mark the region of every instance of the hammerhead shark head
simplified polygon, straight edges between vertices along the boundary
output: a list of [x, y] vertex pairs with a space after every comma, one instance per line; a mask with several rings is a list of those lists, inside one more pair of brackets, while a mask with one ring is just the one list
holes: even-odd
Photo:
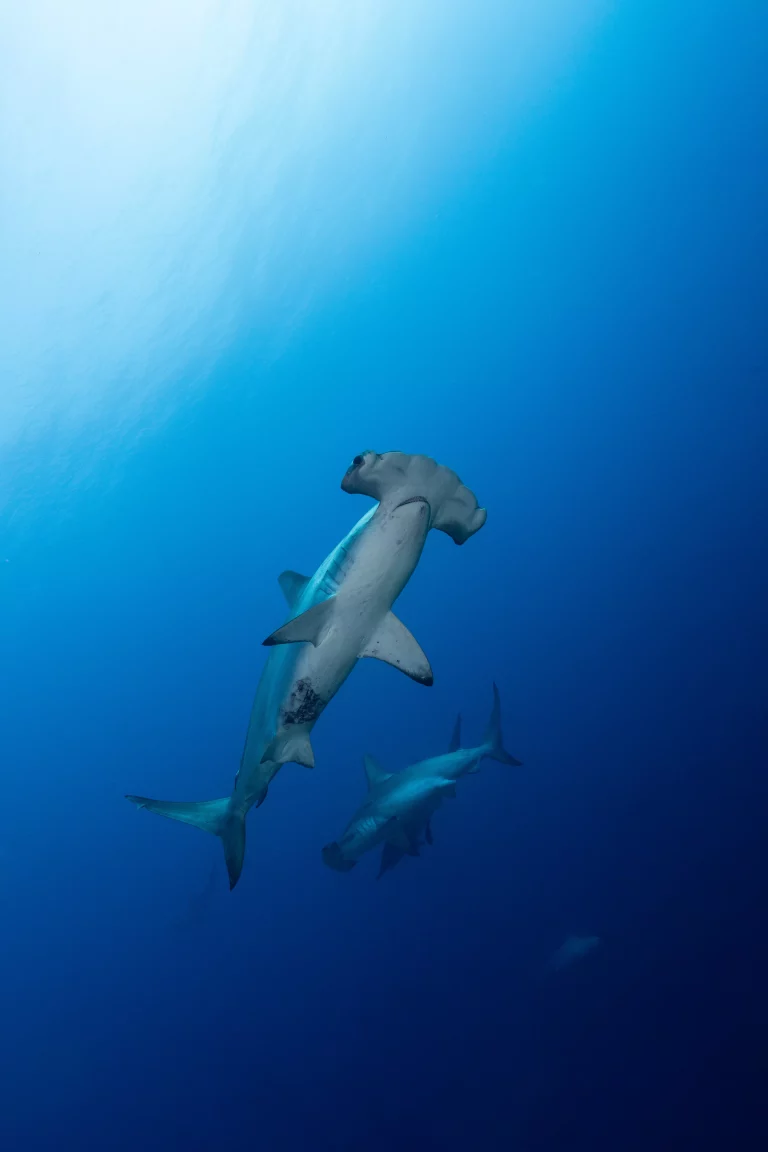
[[383, 842], [384, 848], [379, 876], [399, 862], [404, 854], [419, 855], [421, 832], [425, 832], [428, 844], [432, 842], [430, 819], [444, 799], [456, 797], [456, 781], [465, 775], [478, 772], [481, 759], [489, 758], [514, 767], [522, 763], [504, 750], [501, 728], [499, 691], [493, 684], [494, 703], [482, 745], [466, 749], [460, 748], [460, 720], [456, 724], [449, 753], [419, 762], [395, 774], [385, 772], [372, 757], [366, 755], [364, 762], [369, 788], [368, 797], [355, 814], [340, 839], [325, 846], [322, 851], [323, 860], [330, 868], [345, 872], [351, 870], [364, 854]]
[[160, 801], [134, 795], [126, 797], [138, 806], [216, 834], [222, 841], [231, 889], [240, 877], [245, 853], [245, 819], [250, 808], [263, 803], [270, 783], [283, 764], [293, 762], [313, 768], [314, 760], [310, 737], [314, 724], [362, 656], [392, 664], [423, 685], [433, 684], [430, 663], [412, 634], [390, 610], [417, 566], [430, 528], [440, 529], [461, 545], [484, 525], [487, 513], [454, 472], [427, 456], [367, 451], [355, 457], [340, 483], [344, 492], [371, 496], [378, 502], [351, 530], [310, 578], [288, 570], [278, 578], [289, 607], [289, 619], [263, 642], [271, 649], [259, 681], [240, 765], [230, 797], [198, 802]]

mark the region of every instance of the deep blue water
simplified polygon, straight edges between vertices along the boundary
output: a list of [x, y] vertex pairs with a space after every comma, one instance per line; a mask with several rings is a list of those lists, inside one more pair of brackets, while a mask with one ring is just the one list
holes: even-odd
[[[1, 766], [0, 1145], [3, 1149], [376, 1152], [380, 1149], [518, 1149], [531, 1152], [765, 1148], [768, 1134], [763, 1072], [768, 1018], [766, 703], [767, 580], [768, 13], [761, 3], [665, 0], [584, 3], [456, 3], [284, 5], [140, 3], [108, 14], [81, 0], [67, 14], [39, 0], [4, 19], [2, 273], [3, 377], [0, 413]], [[231, 895], [215, 838], [135, 810], [122, 794], [209, 799], [230, 790], [269, 633], [285, 618], [276, 576], [286, 567], [311, 573], [370, 503], [338, 488], [350, 458], [365, 447], [427, 453], [455, 469], [489, 509], [487, 526], [460, 549], [435, 532], [397, 610], [431, 658], [436, 685], [426, 690], [378, 662], [362, 661], [314, 730], [315, 771], [287, 764], [250, 818], [244, 877]], [[482, 733], [494, 678], [502, 693], [506, 742], [523, 769], [487, 762], [433, 818], [434, 844], [377, 883], [374, 855], [346, 876], [324, 868], [320, 855], [364, 797], [363, 752], [395, 769], [445, 749], [457, 710], [470, 737]], [[548, 958], [570, 933], [601, 936], [600, 949], [552, 978]]]

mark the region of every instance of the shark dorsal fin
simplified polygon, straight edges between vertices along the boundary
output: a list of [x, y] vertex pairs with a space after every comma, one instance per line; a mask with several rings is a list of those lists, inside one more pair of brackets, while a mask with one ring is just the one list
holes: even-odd
[[375, 758], [368, 754], [364, 755], [364, 767], [369, 789], [373, 788], [377, 785], [389, 779], [391, 775], [382, 768]]
[[449, 754], [459, 750], [461, 746], [461, 715], [459, 714], [456, 719], [449, 746]]
[[291, 570], [286, 570], [279, 575], [278, 582], [289, 607], [293, 609], [298, 602], [306, 586], [309, 582], [310, 578]]

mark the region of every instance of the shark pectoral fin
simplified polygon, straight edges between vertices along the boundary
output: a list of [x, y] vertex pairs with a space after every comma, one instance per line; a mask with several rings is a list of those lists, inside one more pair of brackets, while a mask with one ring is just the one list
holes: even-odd
[[459, 750], [461, 746], [461, 715], [459, 714], [456, 719], [449, 746], [449, 752], [455, 752]]
[[279, 730], [264, 752], [260, 763], [272, 762], [280, 765], [288, 763], [296, 763], [309, 768], [314, 768], [314, 756], [309, 736], [305, 730], [299, 729], [284, 728]]
[[433, 836], [431, 826], [431, 822], [429, 819], [426, 824], [425, 833], [425, 837], [427, 844], [431, 846], [433, 843]]
[[385, 840], [406, 855], [419, 856], [418, 846], [411, 839], [408, 834], [406, 827], [401, 821], [394, 817], [388, 822], [385, 832]]
[[369, 790], [378, 784], [382, 783], [390, 778], [391, 774], [385, 771], [371, 755], [365, 753], [364, 760], [364, 767], [368, 784]]
[[310, 580], [310, 578], [291, 570], [286, 570], [279, 575], [278, 580], [279, 585], [290, 608], [293, 609], [298, 602], [303, 592]]
[[389, 870], [397, 865], [405, 854], [394, 845], [387, 841], [384, 844], [382, 852], [379, 871], [377, 877], [378, 880]]
[[441, 789], [441, 795], [445, 798], [455, 799], [457, 795], [456, 784], [451, 782]]
[[322, 601], [280, 627], [262, 642], [266, 646], [271, 646], [279, 644], [308, 642], [316, 646], [321, 643], [331, 623], [334, 610], [335, 597], [331, 597], [326, 600]]
[[428, 686], [433, 685], [433, 675], [428, 659], [411, 633], [399, 619], [390, 611], [359, 654], [361, 658], [366, 657], [378, 659], [400, 669], [407, 675], [418, 682]]

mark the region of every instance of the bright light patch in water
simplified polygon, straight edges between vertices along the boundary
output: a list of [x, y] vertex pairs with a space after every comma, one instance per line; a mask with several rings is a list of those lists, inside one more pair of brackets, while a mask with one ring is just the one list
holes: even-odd
[[204, 380], [223, 349], [245, 328], [273, 356], [341, 278], [362, 276], [383, 247], [392, 248], [449, 196], [453, 185], [546, 86], [603, 7], [603, 0], [479, 1], [473, 5], [435, 0], [269, 0], [112, 0], [30, 0], [6, 8], [0, 19], [0, 87], [2, 125], [0, 161], [0, 303], [4, 368], [0, 402], [0, 452], [55, 429], [59, 439], [89, 426], [108, 438], [142, 421], [156, 422]]

